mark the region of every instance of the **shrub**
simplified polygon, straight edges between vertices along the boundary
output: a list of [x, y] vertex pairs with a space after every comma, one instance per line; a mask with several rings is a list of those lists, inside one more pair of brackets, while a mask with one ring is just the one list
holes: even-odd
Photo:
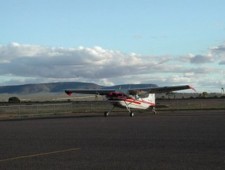
[[20, 103], [20, 99], [17, 97], [10, 97], [8, 100], [9, 103]]

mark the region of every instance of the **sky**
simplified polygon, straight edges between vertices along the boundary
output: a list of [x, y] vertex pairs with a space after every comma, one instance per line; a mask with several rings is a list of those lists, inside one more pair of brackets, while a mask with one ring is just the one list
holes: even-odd
[[40, 83], [70, 81], [92, 82], [103, 85], [109, 85], [135, 83], [153, 83], [160, 86], [179, 85], [188, 84], [194, 86], [198, 92], [221, 92], [221, 88], [225, 88], [225, 0], [219, 0], [134, 0], [40, 0], [36, 1], [30, 0], [0, 0], [0, 86], [33, 83]]

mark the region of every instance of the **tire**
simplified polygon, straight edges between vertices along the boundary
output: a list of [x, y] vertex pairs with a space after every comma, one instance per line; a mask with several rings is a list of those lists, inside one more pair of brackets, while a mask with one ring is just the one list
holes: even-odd
[[110, 116], [109, 115], [109, 112], [105, 112], [104, 115], [106, 117]]
[[130, 117], [134, 117], [134, 113], [132, 112], [130, 112]]

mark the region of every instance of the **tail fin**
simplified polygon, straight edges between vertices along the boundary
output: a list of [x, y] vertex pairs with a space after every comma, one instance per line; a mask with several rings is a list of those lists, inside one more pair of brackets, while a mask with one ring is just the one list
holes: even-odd
[[155, 98], [155, 93], [149, 93], [148, 99], [147, 99], [151, 104], [152, 102], [152, 106], [155, 106], [156, 105]]

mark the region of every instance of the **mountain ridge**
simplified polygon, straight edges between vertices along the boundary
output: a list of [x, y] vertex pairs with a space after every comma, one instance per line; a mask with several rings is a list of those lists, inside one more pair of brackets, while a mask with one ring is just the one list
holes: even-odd
[[46, 83], [32, 84], [16, 85], [4, 86], [0, 86], [0, 93], [17, 94], [22, 94], [39, 93], [46, 92], [51, 93], [55, 93], [64, 92], [65, 89], [107, 89], [111, 88], [122, 89], [132, 88], [139, 87], [156, 87], [156, 85], [154, 84], [127, 84], [111, 86], [102, 86], [94, 83], [78, 82], [56, 82], [52, 83]]
[[102, 88], [102, 87], [96, 84], [92, 83], [74, 82], [56, 82], [52, 83], [46, 83], [32, 84], [16, 85], [4, 86], [0, 86], [0, 93], [7, 93], [11, 94], [13, 93], [20, 94], [37, 93], [46, 92], [53, 93], [62, 92], [66, 89], [76, 88], [77, 89], [98, 89]]

